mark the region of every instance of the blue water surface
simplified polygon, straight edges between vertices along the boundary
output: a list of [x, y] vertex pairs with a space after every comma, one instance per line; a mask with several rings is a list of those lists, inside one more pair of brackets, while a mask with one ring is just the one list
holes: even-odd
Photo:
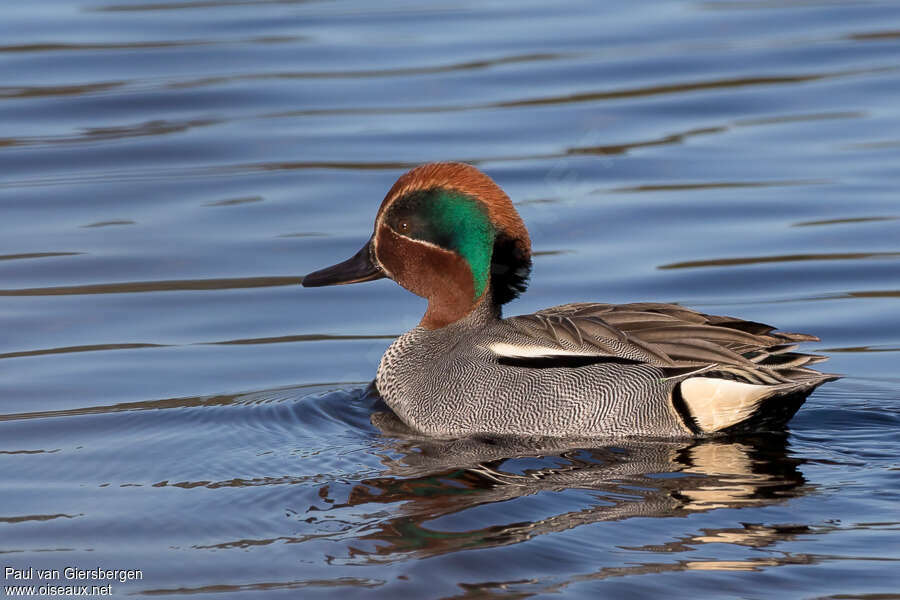
[[[4, 4], [0, 30], [0, 562], [5, 585], [109, 585], [113, 596], [345, 598], [900, 598], [900, 4], [890, 0], [596, 2], [456, 1], [436, 3], [284, 0], [44, 0]], [[845, 377], [815, 391], [784, 433], [700, 442], [604, 441], [576, 446], [417, 440], [382, 434], [370, 421], [382, 406], [366, 389], [390, 340], [419, 322], [425, 303], [389, 281], [312, 290], [296, 286], [302, 274], [347, 258], [368, 239], [377, 206], [394, 180], [408, 168], [432, 160], [463, 160], [481, 167], [509, 193], [530, 230], [536, 257], [529, 292], [507, 308], [512, 315], [570, 301], [667, 301], [819, 335], [807, 349], [832, 356], [823, 367]], [[141, 579], [17, 580], [7, 570], [140, 569]]]

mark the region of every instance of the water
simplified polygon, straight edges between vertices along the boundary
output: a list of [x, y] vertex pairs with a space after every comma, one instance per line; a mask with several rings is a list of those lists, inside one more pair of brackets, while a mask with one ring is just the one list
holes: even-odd
[[[492, 2], [392, 3], [216, 0], [46, 0], [4, 4], [0, 47], [0, 567], [141, 569], [139, 581], [60, 580], [51, 584], [110, 584], [113, 595], [457, 598], [586, 597], [898, 598], [900, 593], [900, 415], [900, 203], [900, 4], [875, 1], [595, 3]], [[442, 159], [471, 161], [494, 177], [513, 198], [532, 234], [536, 255], [530, 291], [508, 308], [511, 315], [570, 301], [675, 301], [706, 312], [729, 314], [821, 336], [809, 349], [832, 355], [826, 369], [846, 376], [812, 394], [784, 434], [699, 443], [603, 443], [578, 448], [406, 440], [381, 434], [369, 421], [380, 406], [365, 389], [389, 340], [417, 323], [424, 303], [389, 281], [313, 290], [295, 286], [302, 274], [349, 257], [367, 239], [376, 207], [395, 178], [413, 164]]]

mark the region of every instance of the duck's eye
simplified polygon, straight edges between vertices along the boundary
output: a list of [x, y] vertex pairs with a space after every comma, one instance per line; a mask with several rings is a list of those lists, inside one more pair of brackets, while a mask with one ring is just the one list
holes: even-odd
[[399, 225], [401, 231], [404, 232], [408, 232], [409, 230], [409, 226], [408, 222], [404, 221], [401, 221]]

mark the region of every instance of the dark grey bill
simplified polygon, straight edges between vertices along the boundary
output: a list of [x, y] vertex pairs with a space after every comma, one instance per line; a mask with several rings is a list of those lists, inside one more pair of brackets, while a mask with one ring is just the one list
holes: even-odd
[[303, 287], [314, 287], [355, 283], [369, 281], [382, 278], [386, 276], [383, 270], [376, 262], [373, 255], [372, 240], [370, 239], [362, 249], [349, 259], [338, 264], [316, 271], [305, 276], [302, 281]]

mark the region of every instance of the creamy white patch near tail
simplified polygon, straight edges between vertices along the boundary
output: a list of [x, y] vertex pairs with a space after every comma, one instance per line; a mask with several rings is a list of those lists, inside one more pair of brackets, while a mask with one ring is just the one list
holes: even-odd
[[752, 384], [722, 379], [703, 377], [691, 377], [681, 383], [681, 394], [689, 412], [701, 430], [708, 433], [719, 431], [743, 421], [755, 413], [762, 401], [778, 393], [782, 386]]

